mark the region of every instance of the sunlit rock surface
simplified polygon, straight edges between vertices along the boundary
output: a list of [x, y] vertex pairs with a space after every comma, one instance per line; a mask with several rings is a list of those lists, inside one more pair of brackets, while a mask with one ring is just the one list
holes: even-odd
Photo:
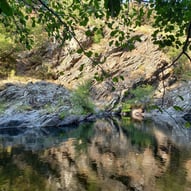
[[70, 110], [71, 108], [70, 95], [69, 91], [61, 86], [51, 83], [43, 81], [39, 81], [41, 82], [23, 84], [19, 83], [15, 84], [11, 83], [6, 83], [0, 93], [1, 112], [0, 113], [0, 131], [5, 134], [12, 129], [13, 134], [15, 128], [15, 131], [34, 130], [34, 133], [39, 133], [38, 130], [43, 127], [56, 126], [61, 120], [59, 117], [59, 113]]

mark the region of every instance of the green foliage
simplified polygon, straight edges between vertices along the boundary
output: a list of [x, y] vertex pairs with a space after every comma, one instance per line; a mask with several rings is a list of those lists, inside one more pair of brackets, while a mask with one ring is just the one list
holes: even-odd
[[62, 119], [63, 119], [69, 114], [65, 111], [63, 111], [59, 113], [59, 118]]
[[[180, 50], [172, 46], [173, 47], [165, 47], [163, 50], [165, 53], [170, 59], [172, 61], [177, 58], [177, 57], [180, 53]], [[178, 61], [181, 65], [185, 65], [188, 64], [189, 60], [188, 59], [184, 54], [183, 57], [182, 55]], [[191, 52], [189, 51], [188, 52], [189, 55]], [[180, 41], [183, 42], [183, 40]]]
[[[190, 80], [191, 78], [191, 68], [190, 63], [188, 59], [184, 54], [183, 56], [181, 56], [177, 62], [178, 63], [174, 68], [174, 73], [177, 78], [181, 80]], [[177, 57], [180, 53], [180, 51], [174, 47], [166, 47], [164, 50], [165, 53], [170, 59], [172, 61], [177, 58]], [[187, 51], [188, 55], [190, 55], [191, 51]]]
[[180, 64], [176, 66], [174, 70], [174, 73], [177, 78], [184, 81], [187, 81], [191, 79], [191, 67], [187, 64]]
[[190, 122], [189, 123], [188, 121], [184, 124], [185, 128], [190, 128], [191, 126]]
[[183, 111], [183, 108], [179, 106], [175, 105], [172, 107], [177, 111]]
[[[153, 26], [157, 28], [153, 34], [153, 38], [157, 44], [158, 44], [162, 47], [167, 46], [171, 46], [175, 45], [178, 49], [182, 44], [180, 38], [184, 35], [190, 21], [191, 15], [191, 11], [190, 13], [191, 7], [191, 2], [186, 0], [170, 1], [161, 1], [157, 0], [159, 1], [154, 1], [151, 5], [155, 12], [154, 21], [154, 22]], [[161, 36], [161, 38], [158, 37]]]
[[1, 23], [0, 26], [0, 54], [2, 55], [4, 53], [8, 52], [11, 46], [12, 48], [14, 45], [14, 43], [12, 39], [11, 38], [10, 34], [6, 33], [5, 29], [2, 25]]
[[100, 29], [99, 29], [95, 31], [93, 38], [94, 43], [99, 43], [103, 37], [103, 31]]
[[[130, 39], [128, 27], [131, 27], [132, 23], [130, 22], [135, 16], [137, 23], [141, 23], [140, 19], [141, 19], [143, 13], [142, 8], [138, 7], [133, 9], [134, 14], [128, 14], [129, 7], [128, 2], [123, 2], [123, 4], [121, 0], [101, 0], [97, 1], [93, 0], [81, 1], [76, 0], [72, 1], [65, 1], [59, 2], [56, 0], [48, 1], [50, 0], [45, 1], [41, 0], [37, 1], [27, 0], [27, 2], [23, 1], [5, 0], [3, 1], [9, 6], [3, 5], [3, 8], [8, 7], [10, 8], [1, 10], [5, 13], [0, 15], [0, 19], [8, 31], [11, 31], [16, 34], [15, 39], [19, 38], [19, 42], [24, 43], [27, 48], [31, 48], [31, 44], [35, 42], [34, 38], [30, 31], [34, 28], [38, 27], [39, 25], [42, 26], [50, 37], [54, 36], [57, 40], [62, 42], [66, 40], [70, 40], [73, 36], [77, 41], [77, 37], [75, 37], [75, 30], [74, 30], [76, 26], [86, 27], [92, 26], [94, 34], [94, 41], [98, 43], [103, 36], [102, 31], [105, 27], [111, 30], [110, 37], [116, 37], [116, 40], [111, 39], [110, 46], [113, 42], [117, 46], [128, 47], [128, 40]], [[96, 18], [96, 23], [99, 19], [100, 24], [96, 26], [91, 24]], [[91, 30], [85, 30], [85, 35], [90, 36], [92, 32]], [[8, 10], [12, 10], [14, 12], [14, 16], [10, 14]], [[5, 16], [7, 12], [9, 17]], [[137, 11], [139, 13], [138, 16], [136, 15]]]
[[84, 114], [93, 113], [94, 111], [94, 105], [90, 98], [90, 90], [92, 82], [88, 80], [88, 81], [79, 85], [75, 90], [72, 95], [71, 101], [72, 103], [73, 109], [73, 113], [78, 114]]
[[139, 102], [144, 102], [146, 100], [151, 99], [152, 96], [154, 92], [154, 87], [150, 85], [141, 85], [143, 86], [139, 86], [134, 89], [131, 89], [129, 92], [131, 98], [129, 100], [130, 104], [131, 102], [133, 103], [138, 101]]
[[0, 5], [0, 12], [2, 12], [7, 16], [12, 16], [13, 14], [13, 10], [12, 9], [6, 0], [1, 0]]
[[146, 104], [148, 108], [150, 104], [151, 106], [151, 99], [154, 92], [154, 87], [150, 85], [141, 85], [143, 86], [139, 86], [134, 89], [131, 89], [128, 93], [127, 91], [126, 100], [123, 104], [122, 102], [122, 112], [126, 113], [130, 113], [132, 107], [136, 106], [137, 107], [141, 107]]
[[[26, 48], [30, 49], [34, 43], [39, 41], [41, 45], [41, 41], [30, 32], [39, 27], [43, 29], [43, 32], [36, 31], [40, 37], [46, 36], [44, 32], [45, 30], [49, 37], [52, 37], [62, 44], [67, 40], [75, 39], [80, 46], [80, 42], [74, 31], [79, 27], [85, 29], [84, 34], [89, 37], [93, 37], [94, 42], [99, 43], [105, 34], [102, 33], [106, 31], [109, 38], [108, 45], [127, 50], [133, 50], [135, 42], [140, 41], [140, 38], [131, 36], [132, 31], [138, 26], [140, 26], [152, 17], [153, 27], [156, 29], [152, 35], [155, 43], [160, 45], [160, 47], [169, 46], [176, 46], [177, 49], [183, 44], [180, 38], [185, 35], [191, 18], [191, 2], [186, 0], [171, 1], [157, 0], [155, 1], [151, 0], [146, 2], [138, 0], [133, 3], [131, 1], [111, 0], [72, 0], [74, 1], [40, 0], [36, 1], [30, 0], [24, 1], [6, 0], [2, 0], [0, 4], [0, 20], [6, 29], [17, 42], [25, 44]], [[89, 57], [92, 57], [93, 53], [84, 51], [81, 45], [79, 51]], [[92, 24], [92, 20], [99, 21], [99, 25]]]
[[133, 106], [129, 103], [123, 103], [122, 106], [122, 112], [129, 113], [131, 112], [131, 107]]
[[136, 99], [140, 100], [152, 95], [153, 91], [154, 91], [154, 87], [150, 85], [141, 85], [143, 86], [138, 86], [137, 88], [130, 90], [130, 93], [134, 95]]

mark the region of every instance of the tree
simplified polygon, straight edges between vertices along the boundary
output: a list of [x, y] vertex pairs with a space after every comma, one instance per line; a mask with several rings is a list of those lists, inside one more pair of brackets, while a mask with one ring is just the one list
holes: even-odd
[[[30, 28], [39, 24], [43, 25], [49, 36], [53, 36], [63, 44], [67, 40], [74, 38], [79, 44], [80, 48], [79, 52], [83, 52], [90, 57], [92, 56], [92, 52], [85, 52], [76, 35], [75, 30], [77, 26], [81, 26], [85, 28], [85, 35], [90, 36], [104, 26], [107, 26], [110, 30], [110, 36], [114, 38], [110, 40], [110, 45], [116, 44], [115, 46], [129, 49], [133, 48], [133, 44], [136, 40], [140, 40], [139, 38], [133, 39], [130, 36], [130, 31], [135, 27], [141, 25], [144, 21], [144, 17], [152, 17], [153, 21], [153, 25], [156, 29], [153, 35], [153, 41], [162, 47], [167, 46], [175, 46], [178, 48], [183, 46], [182, 53], [186, 55], [191, 60], [189, 56], [186, 53], [187, 48], [191, 48], [189, 41], [191, 36], [191, 0], [153, 0], [143, 1], [139, 0], [135, 1], [125, 0], [64, 0], [61, 2], [57, 0], [1, 0], [0, 5], [0, 19], [8, 31], [13, 33], [17, 41], [19, 37], [19, 41], [25, 44], [27, 48], [31, 48], [34, 39], [30, 35]], [[102, 20], [103, 25], [95, 26], [91, 29], [89, 28], [91, 19], [98, 19]], [[184, 44], [180, 39], [186, 32], [187, 38]], [[125, 32], [123, 27], [126, 27]], [[118, 24], [116, 26], [116, 20]]]

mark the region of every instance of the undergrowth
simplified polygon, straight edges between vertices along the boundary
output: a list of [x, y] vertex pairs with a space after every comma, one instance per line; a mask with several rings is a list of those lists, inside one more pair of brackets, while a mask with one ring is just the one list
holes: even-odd
[[144, 105], [148, 105], [151, 104], [152, 98], [154, 91], [154, 87], [150, 85], [144, 85], [140, 86], [135, 88], [136, 89], [131, 89], [131, 90], [127, 92], [126, 99], [126, 101], [122, 103], [122, 112], [130, 112], [131, 108], [136, 105], [136, 106], [141, 107]]
[[92, 84], [93, 83], [89, 80], [86, 82], [84, 82], [79, 85], [74, 91], [71, 98], [71, 102], [73, 107], [73, 113], [76, 114], [84, 114], [93, 113], [95, 107], [91, 99], [90, 98], [90, 91]]

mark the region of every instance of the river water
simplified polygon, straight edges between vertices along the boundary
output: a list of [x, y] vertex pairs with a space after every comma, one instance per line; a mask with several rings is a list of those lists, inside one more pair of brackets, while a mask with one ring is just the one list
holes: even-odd
[[134, 122], [127, 118], [121, 119], [99, 119], [93, 123], [86, 123], [76, 127], [71, 127], [53, 130], [47, 129], [41, 137], [33, 133], [26, 135], [1, 135], [0, 140], [0, 191], [191, 191], [191, 159], [190, 130], [184, 129], [174, 130], [174, 127], [157, 125], [153, 121], [141, 122]]

